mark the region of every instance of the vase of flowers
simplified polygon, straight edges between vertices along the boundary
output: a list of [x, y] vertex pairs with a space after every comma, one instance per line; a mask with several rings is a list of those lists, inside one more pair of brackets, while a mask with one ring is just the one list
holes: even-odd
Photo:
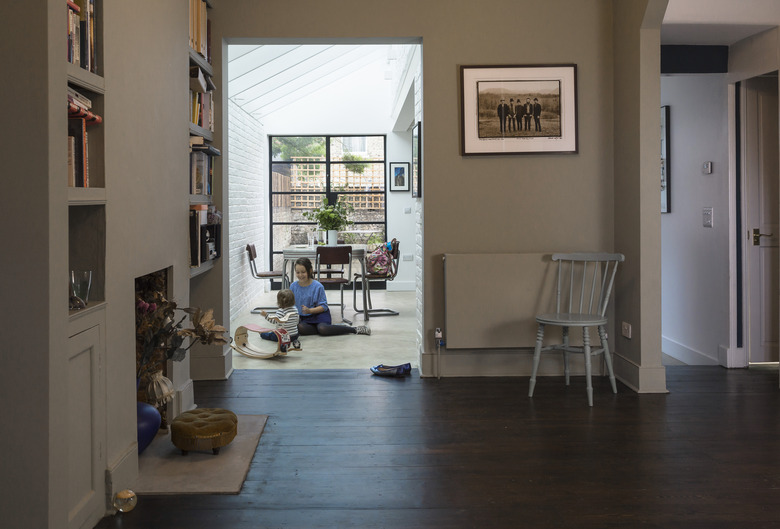
[[[196, 343], [208, 345], [226, 345], [228, 341], [224, 334], [228, 329], [215, 323], [212, 310], [203, 311], [199, 308], [178, 308], [175, 302], [168, 300], [160, 293], [155, 292], [151, 301], [136, 299], [136, 374], [139, 379], [149, 378], [153, 373], [163, 370], [168, 360], [179, 361], [184, 359], [188, 350]], [[185, 327], [184, 323], [189, 316], [191, 327]], [[178, 319], [177, 310], [186, 313]], [[184, 347], [184, 340], [190, 337], [190, 343]]]
[[[179, 308], [175, 302], [167, 299], [163, 293], [164, 289], [156, 282], [159, 278], [152, 277], [136, 293], [136, 376], [138, 384], [138, 400], [161, 408], [173, 398], [173, 383], [163, 374], [168, 361], [180, 361], [184, 359], [188, 350], [196, 343], [211, 345], [226, 345], [229, 339], [225, 336], [226, 328], [215, 323], [212, 310], [203, 311], [199, 308]], [[188, 318], [190, 326], [185, 325]]]
[[303, 214], [306, 219], [318, 222], [318, 229], [323, 230], [328, 232], [327, 245], [336, 245], [338, 241], [338, 231], [343, 229], [350, 224], [349, 215], [354, 212], [354, 207], [350, 204], [343, 200], [339, 200], [334, 204], [329, 204], [328, 200], [325, 196], [321, 206]]

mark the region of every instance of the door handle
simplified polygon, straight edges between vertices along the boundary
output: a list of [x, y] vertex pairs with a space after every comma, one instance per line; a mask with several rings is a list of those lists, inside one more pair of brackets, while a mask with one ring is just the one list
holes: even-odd
[[772, 234], [765, 234], [759, 233], [759, 228], [753, 228], [753, 245], [760, 245], [760, 238], [763, 237], [771, 237], [774, 235]]

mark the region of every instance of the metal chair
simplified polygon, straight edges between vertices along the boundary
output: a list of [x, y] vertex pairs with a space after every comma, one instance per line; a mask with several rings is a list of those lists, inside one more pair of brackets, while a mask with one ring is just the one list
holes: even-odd
[[355, 274], [355, 280], [357, 285], [358, 279], [366, 289], [368, 311], [357, 307], [356, 299], [356, 288], [353, 288], [353, 308], [358, 313], [366, 313], [370, 316], [394, 316], [399, 315], [399, 312], [388, 308], [372, 308], [370, 285], [370, 280], [380, 280], [391, 281], [396, 277], [398, 270], [400, 253], [399, 250], [399, 241], [394, 238], [391, 242], [391, 251], [390, 249], [391, 261], [390, 268], [386, 274], [380, 274], [366, 273], [365, 275], [358, 273]]
[[[613, 393], [617, 393], [616, 385], [608, 343], [606, 328], [608, 320], [605, 315], [618, 265], [625, 257], [621, 254], [597, 253], [572, 253], [570, 254], [552, 254], [552, 260], [558, 264], [557, 271], [555, 313], [541, 314], [536, 316], [538, 328], [533, 360], [532, 374], [529, 385], [529, 398], [533, 395], [541, 352], [551, 350], [559, 350], [563, 352], [565, 383], [569, 386], [569, 353], [580, 353], [584, 355], [585, 365], [586, 389], [589, 405], [593, 406], [593, 392], [591, 378], [591, 357], [602, 353], [607, 367]], [[545, 327], [549, 325], [562, 327], [562, 343], [543, 346]], [[583, 346], [572, 346], [569, 342], [569, 327], [582, 327]], [[591, 347], [590, 342], [589, 327], [597, 327], [601, 345], [600, 349]]]
[[351, 325], [351, 321], [344, 318], [344, 301], [343, 292], [344, 286], [351, 283], [352, 271], [352, 246], [346, 245], [340, 246], [318, 246], [316, 250], [315, 271], [317, 280], [324, 285], [332, 284], [339, 285], [341, 300], [341, 320]]
[[[256, 262], [257, 256], [257, 252], [254, 244], [247, 244], [246, 247], [252, 276], [256, 279], [267, 280], [272, 280], [276, 279], [284, 281], [285, 277], [283, 271], [266, 271], [258, 272]], [[274, 310], [278, 307], [272, 306], [274, 307], [256, 307], [250, 311], [253, 314], [259, 314], [264, 310]]]

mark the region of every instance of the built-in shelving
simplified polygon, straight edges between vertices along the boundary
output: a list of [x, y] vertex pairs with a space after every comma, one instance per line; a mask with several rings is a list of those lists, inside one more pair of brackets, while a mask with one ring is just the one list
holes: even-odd
[[[216, 87], [213, 80], [213, 68], [209, 60], [210, 47], [207, 11], [213, 6], [205, 0], [190, 0], [190, 46], [188, 55], [190, 79], [189, 101], [190, 107], [189, 134], [191, 138], [190, 145], [190, 173], [189, 177], [190, 207], [190, 239], [191, 263], [190, 276], [194, 278], [214, 268], [214, 261], [221, 255], [221, 226], [213, 227], [207, 223], [213, 222], [205, 212], [213, 208], [212, 196], [214, 157], [220, 155], [219, 149], [212, 145], [214, 134], [213, 100]], [[210, 238], [210, 247], [204, 239], [207, 232]]]
[[102, 117], [105, 109], [106, 83], [103, 77], [103, 0], [74, 0], [62, 2], [68, 14], [67, 46], [63, 46], [67, 88], [62, 93], [62, 112], [67, 115], [67, 129], [62, 129], [60, 142], [68, 144], [69, 161], [62, 172], [62, 186], [66, 187], [65, 197], [68, 211], [68, 261], [62, 263], [58, 276], [63, 283], [63, 295], [72, 270], [92, 271], [92, 277], [86, 308], [69, 310], [69, 297], [61, 299], [63, 310], [68, 310], [67, 380], [68, 406], [63, 422], [69, 426], [62, 440], [68, 448], [69, 466], [80, 470], [67, 477], [69, 528], [92, 527], [107, 512], [106, 468], [106, 346], [106, 238], [107, 182], [105, 166], [105, 124]]

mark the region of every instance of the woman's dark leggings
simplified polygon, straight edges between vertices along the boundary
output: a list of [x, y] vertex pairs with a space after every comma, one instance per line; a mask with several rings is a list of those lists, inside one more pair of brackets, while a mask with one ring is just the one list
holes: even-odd
[[345, 325], [336, 325], [325, 323], [319, 323], [313, 324], [302, 322], [298, 324], [299, 335], [303, 336], [310, 335], [333, 336], [338, 335], [355, 334], [357, 330], [353, 327]]

